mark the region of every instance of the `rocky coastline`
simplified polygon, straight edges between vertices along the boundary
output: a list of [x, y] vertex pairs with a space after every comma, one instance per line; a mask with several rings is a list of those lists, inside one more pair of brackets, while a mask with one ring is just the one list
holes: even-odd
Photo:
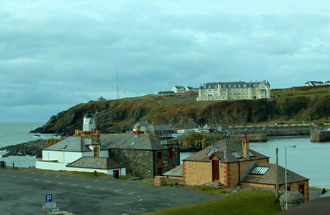
[[24, 156], [28, 155], [31, 156], [36, 156], [36, 158], [41, 158], [42, 152], [41, 154], [41, 149], [44, 145], [46, 142], [46, 140], [42, 139], [37, 139], [39, 140], [35, 140], [20, 144], [7, 146], [0, 148], [0, 151], [6, 151], [6, 154], [2, 155], [2, 157], [15, 156]]

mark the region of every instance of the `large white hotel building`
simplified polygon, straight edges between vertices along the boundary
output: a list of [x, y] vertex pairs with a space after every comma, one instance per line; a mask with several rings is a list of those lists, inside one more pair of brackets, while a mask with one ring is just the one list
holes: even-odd
[[270, 98], [270, 85], [268, 81], [265, 80], [260, 82], [255, 81], [255, 82], [249, 81], [251, 82], [241, 82], [243, 81], [235, 82], [217, 82], [205, 83], [199, 87], [197, 101], [221, 100], [234, 100], [255, 99]]

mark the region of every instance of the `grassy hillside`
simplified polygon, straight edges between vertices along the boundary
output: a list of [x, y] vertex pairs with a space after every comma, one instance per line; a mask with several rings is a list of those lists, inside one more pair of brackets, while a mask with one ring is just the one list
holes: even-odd
[[189, 98], [190, 94], [184, 94], [180, 96], [167, 96], [149, 95], [140, 97], [96, 102], [91, 101], [87, 103], [79, 104], [69, 109], [51, 117], [49, 121], [41, 128], [37, 129], [38, 132], [54, 132], [58, 133], [67, 132], [73, 134], [74, 129], [82, 129], [82, 118], [89, 109], [92, 113], [99, 112], [98, 118], [99, 130], [103, 133], [112, 133], [123, 132], [127, 130], [131, 130], [133, 125], [139, 121], [145, 121], [156, 124], [169, 124], [178, 129], [183, 128], [186, 122], [191, 118], [200, 125], [208, 124], [235, 125], [262, 123], [267, 123], [271, 115], [271, 121], [290, 123], [302, 123], [303, 119], [307, 124], [309, 117], [314, 122], [321, 122], [330, 121], [330, 97], [329, 93], [330, 87], [324, 86], [315, 88], [305, 87], [297, 87], [288, 89], [272, 90], [273, 95], [277, 93], [281, 97], [270, 99], [227, 101], [205, 101], [201, 102], [193, 101], [186, 101], [181, 97]]

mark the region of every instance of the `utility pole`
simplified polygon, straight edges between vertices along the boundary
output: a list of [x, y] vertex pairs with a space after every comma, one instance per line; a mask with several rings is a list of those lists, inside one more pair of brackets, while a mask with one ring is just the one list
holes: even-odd
[[271, 115], [268, 115], [269, 119], [269, 125], [270, 123]]
[[310, 115], [309, 117], [309, 125], [310, 123]]

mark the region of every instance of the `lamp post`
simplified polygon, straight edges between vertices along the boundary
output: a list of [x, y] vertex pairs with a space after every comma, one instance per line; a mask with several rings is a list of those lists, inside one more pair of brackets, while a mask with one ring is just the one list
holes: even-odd
[[[285, 145], [285, 186], [286, 200], [286, 210], [288, 210], [287, 193], [287, 154], [286, 149], [287, 145], [286, 147]], [[291, 146], [288, 146], [289, 147], [295, 148], [297, 146], [295, 145]]]

